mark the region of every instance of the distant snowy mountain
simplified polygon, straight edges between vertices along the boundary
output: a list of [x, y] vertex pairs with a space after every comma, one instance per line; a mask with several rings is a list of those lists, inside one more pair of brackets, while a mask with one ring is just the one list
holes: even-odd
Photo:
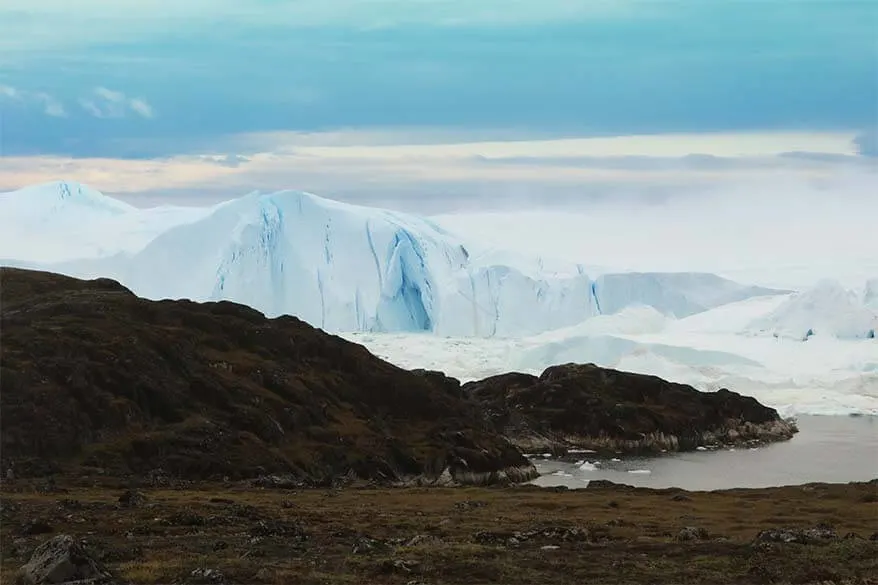
[[835, 281], [823, 280], [809, 290], [791, 295], [789, 299], [767, 314], [751, 322], [747, 329], [751, 332], [768, 333], [778, 336], [804, 340], [814, 335], [831, 336], [844, 339], [873, 338], [878, 330], [878, 312], [867, 306], [856, 292], [846, 289]]
[[464, 242], [426, 219], [396, 212], [344, 204], [297, 191], [249, 195], [209, 208], [164, 208], [140, 210], [73, 183], [55, 183], [0, 195], [0, 232], [17, 236], [0, 238], [0, 256], [5, 264], [40, 268], [81, 277], [114, 277], [142, 296], [153, 298], [227, 299], [247, 304], [269, 315], [292, 314], [329, 331], [428, 331], [447, 336], [523, 336], [577, 324], [596, 315], [616, 313], [634, 305], [646, 305], [667, 316], [683, 317], [726, 303], [778, 291], [741, 285], [711, 274], [606, 274], [593, 281], [581, 266], [547, 269], [541, 261], [517, 261], [513, 255], [490, 254], [473, 257]]
[[177, 224], [191, 221], [205, 213], [203, 208], [161, 207], [149, 209], [139, 209], [78, 183], [58, 181], [25, 188], [14, 192], [0, 193], [0, 257], [22, 262], [51, 262], [108, 256], [122, 252], [133, 252], [143, 247], [160, 233]]

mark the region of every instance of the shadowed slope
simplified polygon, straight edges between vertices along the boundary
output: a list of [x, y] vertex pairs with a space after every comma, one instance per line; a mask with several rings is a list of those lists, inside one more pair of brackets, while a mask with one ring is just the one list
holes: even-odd
[[53, 274], [6, 268], [2, 270], [2, 464], [14, 461], [18, 474], [41, 473], [81, 466], [101, 468], [108, 473], [142, 474], [158, 468], [177, 477], [250, 477], [268, 473], [288, 473], [304, 480], [324, 481], [344, 475], [390, 481], [422, 476], [436, 478], [447, 470], [459, 481], [499, 481], [509, 472], [518, 479], [534, 474], [531, 465], [483, 419], [477, 407], [456, 392], [378, 359], [361, 346], [324, 333], [293, 317], [270, 319], [247, 307], [227, 302], [198, 304], [186, 301], [148, 302], [111, 280], [82, 281]]

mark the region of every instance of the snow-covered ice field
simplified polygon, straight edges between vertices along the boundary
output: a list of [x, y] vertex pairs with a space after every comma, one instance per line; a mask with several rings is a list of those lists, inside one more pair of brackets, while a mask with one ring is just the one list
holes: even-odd
[[75, 183], [51, 183], [0, 195], [0, 264], [45, 269], [81, 277], [111, 276], [147, 298], [227, 299], [247, 304], [269, 315], [291, 314], [364, 345], [376, 354], [403, 367], [439, 369], [464, 381], [512, 370], [538, 373], [551, 364], [574, 361], [651, 374], [709, 391], [724, 387], [753, 396], [787, 414], [878, 414], [878, 253], [876, 180], [872, 178], [832, 186], [782, 185], [773, 191], [741, 189], [721, 195], [686, 196], [662, 202], [597, 203], [563, 212], [540, 210], [423, 217], [336, 202], [300, 192], [256, 193], [210, 207], [137, 208]]
[[595, 317], [577, 327], [521, 338], [448, 338], [427, 334], [356, 333], [343, 334], [349, 339], [364, 345], [377, 355], [403, 367], [437, 369], [466, 381], [513, 370], [537, 374], [550, 365], [568, 362], [593, 362], [607, 367], [659, 376], [674, 381], [687, 383], [703, 390], [715, 390], [724, 387], [753, 396], [787, 416], [801, 414], [878, 414], [878, 344], [873, 340], [854, 340], [815, 335], [807, 341], [742, 333], [735, 331], [732, 319], [746, 320], [746, 316], [762, 307], [784, 302], [785, 297], [744, 301], [679, 320], [664, 318], [648, 308], [634, 308], [615, 315]]

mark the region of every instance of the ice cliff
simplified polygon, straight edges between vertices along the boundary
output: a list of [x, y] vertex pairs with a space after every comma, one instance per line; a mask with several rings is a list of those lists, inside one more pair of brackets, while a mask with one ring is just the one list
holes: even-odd
[[[651, 273], [607, 274], [592, 280], [579, 265], [564, 271], [535, 270], [527, 262], [493, 261], [491, 256], [472, 257], [463, 241], [426, 219], [391, 211], [344, 204], [302, 192], [255, 193], [208, 208], [137, 209], [73, 183], [52, 183], [0, 196], [0, 230], [15, 225], [19, 238], [0, 238], [1, 263], [49, 270], [80, 277], [113, 277], [146, 298], [187, 298], [200, 301], [225, 299], [247, 304], [271, 316], [290, 313], [328, 331], [427, 331], [446, 336], [522, 336], [576, 324], [596, 315], [616, 313], [632, 305], [647, 305], [666, 315], [681, 317], [734, 301], [773, 291], [741, 285], [709, 273]], [[45, 209], [57, 210], [61, 217], [47, 225]], [[53, 244], [34, 253], [46, 240]]]

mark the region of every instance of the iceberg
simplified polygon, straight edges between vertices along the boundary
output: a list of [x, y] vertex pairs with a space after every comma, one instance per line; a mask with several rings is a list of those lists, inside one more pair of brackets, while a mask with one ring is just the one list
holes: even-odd
[[878, 312], [865, 304], [870, 298], [863, 299], [854, 291], [846, 289], [834, 280], [822, 280], [809, 290], [790, 295], [788, 299], [769, 313], [752, 321], [747, 328], [748, 332], [759, 334], [769, 334], [778, 337], [806, 340], [815, 335], [836, 337], [842, 339], [874, 339], [878, 326]]
[[442, 336], [509, 337], [530, 335], [579, 324], [595, 316], [619, 313], [632, 306], [646, 306], [665, 316], [682, 317], [734, 301], [779, 291], [742, 285], [709, 273], [643, 273], [605, 274], [592, 280], [581, 265], [547, 268], [544, 263], [502, 254], [473, 255], [462, 238], [419, 216], [342, 203], [299, 191], [251, 194], [210, 207], [138, 209], [76, 183], [58, 182], [0, 195], [0, 232], [16, 236], [0, 238], [0, 258], [4, 264], [47, 270], [83, 278], [108, 277], [118, 280], [141, 296], [153, 299], [229, 300], [246, 304], [270, 316], [290, 314], [331, 332], [430, 332]]

